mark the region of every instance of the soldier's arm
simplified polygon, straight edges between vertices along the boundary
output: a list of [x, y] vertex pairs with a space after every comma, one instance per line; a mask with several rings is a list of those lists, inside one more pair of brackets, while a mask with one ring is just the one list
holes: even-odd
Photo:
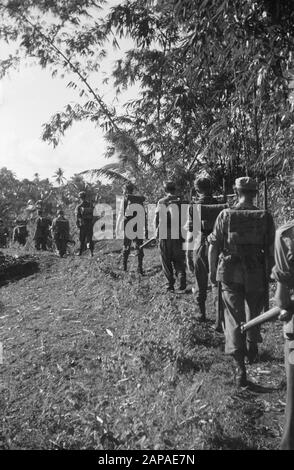
[[156, 208], [154, 220], [155, 237], [158, 238], [159, 236], [159, 209], [160, 211], [159, 203], [158, 203]]
[[223, 245], [224, 233], [224, 210], [217, 217], [213, 231], [208, 238], [209, 245], [208, 256], [209, 268], [210, 276], [210, 280], [212, 284], [216, 284], [216, 278], [218, 262], [219, 257]]

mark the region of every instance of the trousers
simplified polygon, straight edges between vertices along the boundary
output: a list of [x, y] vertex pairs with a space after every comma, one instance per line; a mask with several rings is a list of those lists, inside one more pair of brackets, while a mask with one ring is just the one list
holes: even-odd
[[182, 246], [182, 241], [177, 239], [161, 239], [159, 245], [162, 265], [163, 271], [168, 281], [169, 287], [173, 287], [175, 282], [174, 273], [175, 272], [179, 279], [180, 285], [180, 289], [186, 289], [186, 272], [185, 253]]
[[87, 246], [87, 243], [89, 243], [89, 247], [91, 252], [93, 253], [94, 249], [94, 244], [92, 239], [93, 237], [93, 226], [92, 221], [91, 223], [82, 225], [80, 227], [80, 238], [79, 236], [80, 242], [80, 253], [81, 253], [86, 250]]
[[285, 421], [283, 434], [281, 444], [281, 450], [294, 450], [294, 336], [291, 340], [289, 339], [285, 341], [285, 365], [287, 380], [287, 393], [285, 415]]
[[227, 283], [222, 282], [222, 298], [224, 307], [225, 339], [225, 350], [226, 354], [234, 354], [238, 352], [246, 353], [246, 344], [251, 343], [249, 342], [256, 344], [262, 342], [259, 326], [250, 329], [246, 334], [242, 334], [240, 329], [241, 323], [244, 323], [254, 318], [260, 314], [263, 308], [264, 298], [264, 289], [252, 290], [247, 290], [245, 285], [233, 282]]

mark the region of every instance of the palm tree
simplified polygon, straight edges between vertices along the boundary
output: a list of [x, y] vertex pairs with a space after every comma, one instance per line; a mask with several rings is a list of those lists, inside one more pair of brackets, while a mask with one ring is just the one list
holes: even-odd
[[53, 176], [55, 179], [55, 180], [59, 186], [63, 186], [66, 180], [66, 178], [64, 176], [64, 170], [61, 170], [63, 169], [59, 167], [56, 171]]

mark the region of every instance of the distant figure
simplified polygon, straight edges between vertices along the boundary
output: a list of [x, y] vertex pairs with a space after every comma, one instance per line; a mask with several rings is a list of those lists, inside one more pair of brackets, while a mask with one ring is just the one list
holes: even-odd
[[14, 227], [13, 234], [13, 242], [18, 242], [21, 246], [25, 246], [29, 233], [27, 229], [27, 221], [18, 219], [16, 221], [16, 226]]
[[87, 244], [89, 244], [89, 248], [92, 256], [94, 251], [93, 235], [94, 215], [93, 216], [94, 209], [92, 203], [88, 202], [86, 197], [86, 193], [83, 191], [79, 193], [79, 197], [81, 201], [76, 210], [76, 224], [80, 232], [80, 242], [79, 257], [87, 248]]
[[7, 246], [7, 241], [9, 236], [9, 232], [7, 227], [5, 225], [2, 219], [0, 219], [0, 247], [2, 248], [6, 248]]
[[48, 218], [43, 216], [43, 214], [42, 210], [38, 210], [38, 216], [36, 222], [36, 228], [34, 238], [35, 243], [35, 247], [37, 250], [41, 250], [45, 251], [47, 250], [47, 246], [48, 240], [50, 233], [51, 220]]
[[[164, 188], [166, 196], [159, 200], [156, 210], [155, 221], [156, 236], [159, 240], [160, 253], [163, 271], [167, 279], [167, 291], [173, 292], [175, 281], [174, 274], [178, 277], [180, 285], [179, 289], [184, 292], [186, 289], [186, 273], [185, 252], [183, 248], [184, 239], [181, 233], [181, 204], [184, 202], [176, 195], [176, 186], [174, 182], [168, 181]], [[166, 211], [166, 217], [163, 216]]]
[[51, 229], [53, 238], [60, 256], [62, 258], [66, 253], [67, 244], [70, 240], [70, 232], [69, 221], [65, 218], [63, 209], [57, 212], [57, 217], [53, 219], [52, 225]]
[[[143, 205], [145, 200], [145, 196], [134, 195], [135, 186], [131, 182], [126, 184], [124, 191], [124, 195], [119, 212], [117, 222], [117, 227], [121, 227], [123, 225], [124, 234], [123, 247], [123, 270], [126, 271], [132, 243], [135, 245], [138, 259], [138, 265], [137, 272], [143, 276], [143, 261], [144, 253], [141, 248], [146, 230], [145, 210]], [[142, 227], [138, 227], [136, 223], [133, 228], [134, 235], [138, 234], [135, 238], [131, 238], [128, 233], [128, 228], [129, 224], [132, 224], [132, 220], [139, 214], [132, 210], [132, 205], [138, 205], [144, 208], [144, 220], [142, 220]]]

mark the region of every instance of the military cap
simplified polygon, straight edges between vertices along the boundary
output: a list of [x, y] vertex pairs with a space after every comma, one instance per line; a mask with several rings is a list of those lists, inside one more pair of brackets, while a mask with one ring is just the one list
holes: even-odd
[[240, 177], [235, 180], [235, 188], [237, 189], [241, 189], [251, 191], [256, 191], [258, 190], [257, 183], [253, 178], [249, 177]]
[[80, 193], [79, 191], [79, 198], [83, 198], [86, 197], [86, 192], [85, 191], [81, 191]]

